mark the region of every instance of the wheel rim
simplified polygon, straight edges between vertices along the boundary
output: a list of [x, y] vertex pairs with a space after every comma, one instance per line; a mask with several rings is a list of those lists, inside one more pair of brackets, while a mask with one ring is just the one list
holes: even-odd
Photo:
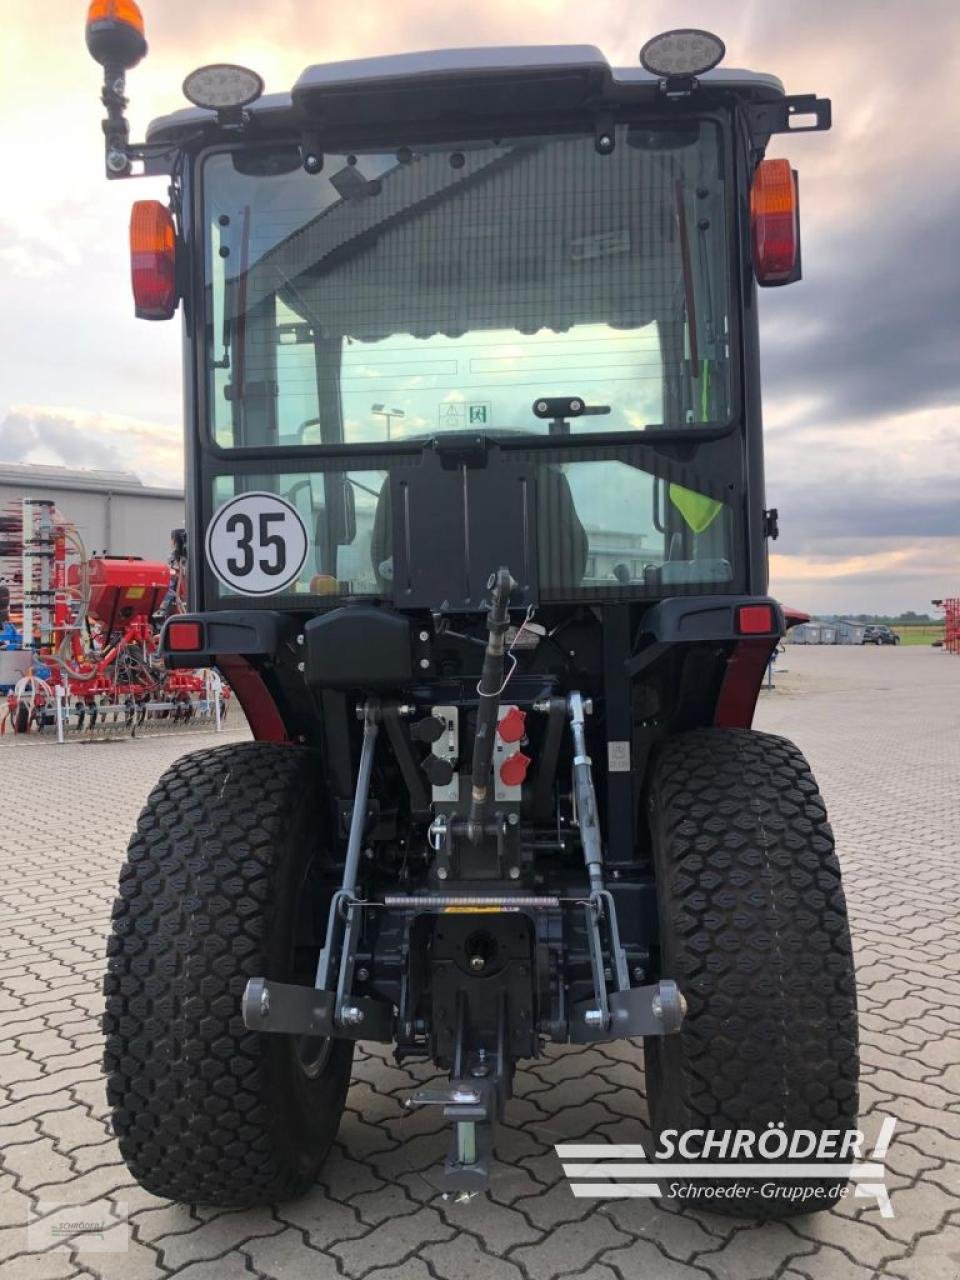
[[300, 1071], [309, 1079], [315, 1079], [321, 1075], [329, 1060], [333, 1046], [333, 1040], [328, 1037], [300, 1036], [295, 1038], [295, 1054]]
[[[328, 902], [323, 896], [321, 889], [319, 859], [312, 857], [305, 868], [297, 896], [294, 932], [295, 945], [292, 959], [293, 981], [312, 985], [315, 979], [316, 967], [320, 946], [305, 948], [296, 946], [296, 941], [314, 935], [320, 921], [326, 919]], [[305, 1078], [315, 1080], [322, 1074], [328, 1063], [333, 1049], [333, 1038], [323, 1036], [302, 1035], [291, 1038], [294, 1056], [300, 1071]]]

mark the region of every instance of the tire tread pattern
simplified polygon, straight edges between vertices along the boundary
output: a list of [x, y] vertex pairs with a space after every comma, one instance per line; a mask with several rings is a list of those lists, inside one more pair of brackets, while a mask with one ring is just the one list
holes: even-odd
[[650, 794], [651, 823], [659, 860], [657, 872], [664, 975], [677, 980], [689, 1008], [676, 1044], [655, 1046], [651, 1101], [655, 1125], [761, 1129], [770, 1123], [815, 1130], [856, 1126], [858, 1065], [855, 976], [845, 901], [833, 835], [817, 785], [800, 750], [784, 738], [754, 731], [714, 728], [691, 731], [668, 740], [655, 763]]
[[[301, 833], [290, 824], [304, 821], [304, 798], [314, 793], [318, 769], [315, 755], [297, 747], [245, 742], [196, 752], [173, 763], [150, 794], [129, 844], [113, 909], [104, 986], [105, 1074], [114, 1127], [124, 1161], [140, 1184], [155, 1194], [181, 1201], [234, 1206], [270, 1202], [301, 1194], [313, 1183], [324, 1150], [312, 1157], [289, 1123], [290, 1098], [278, 1098], [280, 1050], [292, 1058], [286, 1038], [246, 1031], [239, 1006], [247, 979], [276, 969], [278, 934], [290, 923], [275, 919], [289, 850]], [[349, 1080], [350, 1054], [339, 1053], [333, 1065], [331, 1115], [325, 1121], [333, 1138]]]

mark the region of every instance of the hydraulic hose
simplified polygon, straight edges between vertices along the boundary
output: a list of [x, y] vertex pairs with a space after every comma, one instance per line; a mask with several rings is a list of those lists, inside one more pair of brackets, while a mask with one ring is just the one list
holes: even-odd
[[488, 586], [491, 590], [491, 604], [487, 618], [488, 638], [478, 690], [479, 700], [473, 750], [471, 798], [467, 829], [468, 839], [475, 845], [482, 839], [484, 813], [490, 789], [490, 783], [500, 700], [504, 682], [505, 650], [505, 635], [509, 625], [509, 602], [511, 593], [516, 585], [507, 567], [501, 567], [489, 580]]

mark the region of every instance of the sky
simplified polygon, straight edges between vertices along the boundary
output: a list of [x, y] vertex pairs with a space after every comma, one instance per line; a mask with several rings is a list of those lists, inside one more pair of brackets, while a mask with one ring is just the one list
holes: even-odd
[[[236, 61], [257, 68], [270, 91], [286, 90], [307, 63], [456, 45], [595, 43], [615, 65], [633, 66], [646, 38], [670, 27], [702, 25], [727, 42], [726, 66], [774, 72], [792, 93], [813, 92], [833, 99], [833, 131], [775, 138], [767, 154], [788, 156], [800, 173], [804, 280], [784, 289], [761, 291], [761, 330], [768, 504], [780, 510], [781, 537], [771, 545], [771, 591], [782, 600], [813, 613], [927, 612], [932, 599], [960, 591], [960, 93], [960, 5], [951, 0], [659, 0], [476, 0], [467, 7], [426, 0], [356, 0], [351, 6], [313, 0], [141, 0], [151, 53], [128, 77], [132, 137], [142, 137], [149, 119], [184, 105], [179, 86], [189, 69], [209, 61]], [[149, 324], [132, 318], [126, 230], [132, 199], [165, 197], [162, 180], [108, 183], [103, 178], [98, 71], [82, 41], [85, 0], [46, 0], [41, 24], [30, 5], [10, 6], [4, 17], [0, 143], [6, 180], [0, 225], [0, 460], [133, 470], [148, 484], [180, 485], [182, 473], [179, 323]]]

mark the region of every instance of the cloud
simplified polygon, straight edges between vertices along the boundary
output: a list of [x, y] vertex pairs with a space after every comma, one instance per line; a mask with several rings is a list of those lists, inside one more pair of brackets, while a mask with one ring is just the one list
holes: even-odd
[[810, 397], [809, 421], [827, 412], [833, 420], [853, 422], [928, 405], [946, 405], [960, 401], [960, 306], [960, 255], [956, 251], [957, 208], [960, 203], [960, 180], [952, 174], [950, 182], [925, 193], [924, 202], [901, 201], [897, 207], [870, 214], [838, 233], [818, 269], [820, 287], [813, 289], [803, 283], [785, 292], [791, 296], [761, 303], [765, 314], [763, 364], [766, 386], [778, 394]]
[[180, 429], [119, 416], [76, 409], [25, 405], [12, 407], [0, 425], [0, 461], [47, 464], [97, 469], [131, 471], [147, 483], [175, 487], [182, 487], [182, 450]]
[[908, 546], [899, 540], [880, 537], [846, 540], [831, 547], [832, 554], [799, 556], [771, 553], [771, 591], [777, 598], [811, 613], [899, 613], [908, 609], [937, 616], [930, 602], [951, 593], [960, 560], [960, 537], [915, 539]]
[[920, 409], [907, 413], [877, 416], [867, 423], [842, 421], [804, 426], [788, 405], [787, 415], [769, 432], [767, 446], [767, 500], [780, 511], [782, 535], [777, 549], [793, 552], [823, 550], [825, 543], [855, 536], [911, 538], [960, 535], [960, 505], [955, 478], [960, 472], [960, 401], [942, 410]]

